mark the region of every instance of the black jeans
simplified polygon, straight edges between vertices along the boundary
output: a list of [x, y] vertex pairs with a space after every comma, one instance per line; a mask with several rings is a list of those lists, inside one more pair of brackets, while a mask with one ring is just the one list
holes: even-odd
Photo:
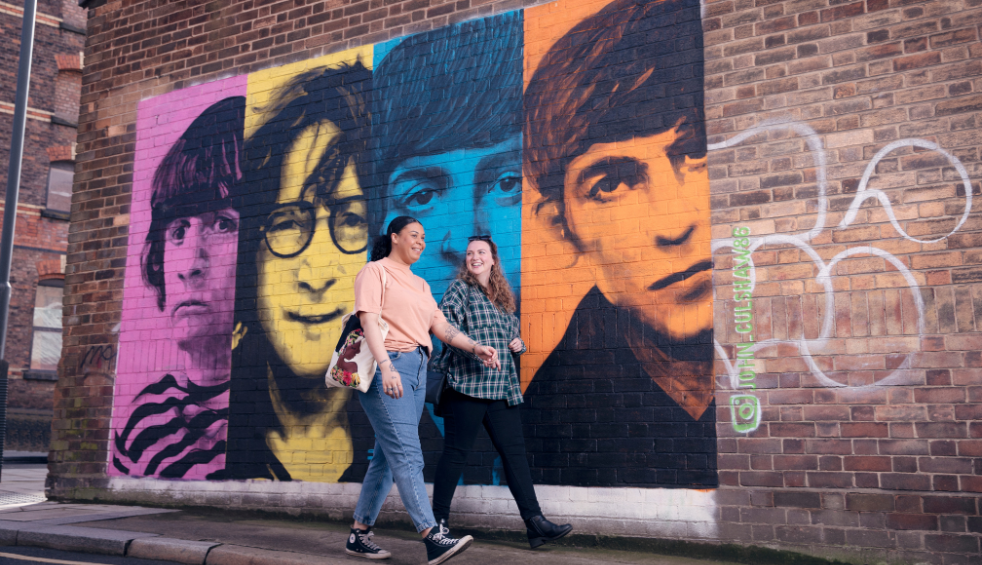
[[501, 457], [509, 488], [519, 508], [522, 518], [526, 520], [541, 513], [532, 482], [525, 446], [519, 406], [509, 407], [506, 400], [488, 400], [469, 397], [449, 388], [442, 394], [441, 407], [443, 412], [445, 436], [444, 449], [437, 467], [434, 483], [433, 512], [436, 520], [449, 519], [451, 501], [466, 464], [467, 455], [473, 445], [482, 422], [495, 448]]

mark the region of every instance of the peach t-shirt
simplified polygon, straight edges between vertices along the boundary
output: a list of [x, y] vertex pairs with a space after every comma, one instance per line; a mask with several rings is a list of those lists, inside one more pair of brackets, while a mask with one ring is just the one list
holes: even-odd
[[[428, 283], [420, 277], [413, 274], [408, 266], [402, 265], [385, 257], [379, 261], [367, 263], [355, 278], [355, 314], [362, 312], [380, 314], [390, 328], [384, 344], [387, 351], [408, 352], [421, 345], [431, 352], [432, 346], [429, 330], [434, 322], [446, 319], [433, 297]], [[381, 268], [386, 270], [387, 280], [383, 304]]]

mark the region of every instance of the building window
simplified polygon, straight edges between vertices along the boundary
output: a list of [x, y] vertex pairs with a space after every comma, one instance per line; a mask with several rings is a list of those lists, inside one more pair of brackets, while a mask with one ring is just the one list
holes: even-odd
[[39, 281], [36, 296], [33, 321], [33, 338], [30, 367], [30, 371], [45, 371], [56, 372], [62, 349], [62, 329], [63, 289], [64, 281], [60, 280]]
[[48, 183], [46, 207], [48, 211], [68, 214], [70, 211], [73, 179], [74, 175], [74, 164], [70, 162], [55, 162], [50, 165]]

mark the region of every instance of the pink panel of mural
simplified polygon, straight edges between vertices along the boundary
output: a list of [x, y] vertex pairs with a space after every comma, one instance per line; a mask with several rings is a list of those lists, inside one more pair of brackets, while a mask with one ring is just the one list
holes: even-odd
[[130, 226], [113, 411], [110, 474], [192, 479], [221, 478], [224, 473], [238, 222], [231, 195], [242, 176], [239, 160], [242, 143], [247, 76], [240, 76], [188, 88], [146, 100], [139, 105]]

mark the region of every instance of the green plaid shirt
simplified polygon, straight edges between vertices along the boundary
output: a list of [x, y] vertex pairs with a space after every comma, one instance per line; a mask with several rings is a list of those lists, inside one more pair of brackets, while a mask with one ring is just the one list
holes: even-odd
[[507, 400], [510, 407], [523, 402], [516, 366], [516, 358], [527, 350], [523, 343], [520, 353], [512, 353], [507, 345], [515, 338], [520, 338], [518, 317], [498, 309], [480, 289], [456, 279], [452, 283], [442, 298], [440, 307], [448, 321], [480, 344], [494, 347], [498, 352], [501, 365], [500, 370], [485, 367], [476, 356], [469, 352], [444, 344], [443, 352], [436, 365], [440, 369], [446, 371], [448, 385], [460, 393], [470, 397], [494, 400]]

